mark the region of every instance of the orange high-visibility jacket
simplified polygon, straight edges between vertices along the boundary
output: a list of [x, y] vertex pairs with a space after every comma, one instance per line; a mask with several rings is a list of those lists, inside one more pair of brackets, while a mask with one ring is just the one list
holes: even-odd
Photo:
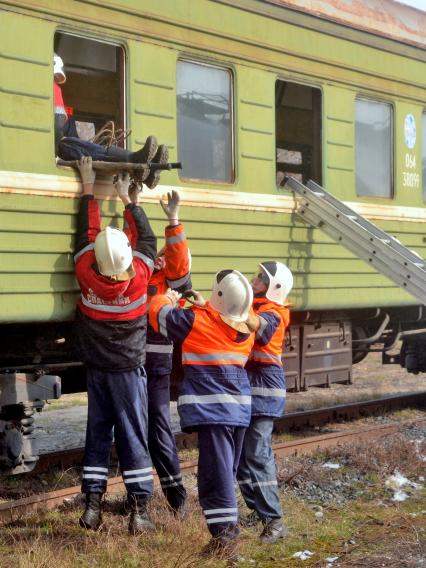
[[182, 362], [184, 370], [184, 378], [178, 400], [178, 408], [182, 429], [191, 430], [200, 425], [217, 424], [236, 426], [249, 426], [251, 411], [250, 385], [244, 368], [254, 342], [254, 333], [244, 334], [238, 332], [223, 322], [218, 312], [208, 304], [204, 307], [194, 306], [188, 309], [173, 308], [171, 302], [166, 296], [160, 295], [152, 299], [149, 318], [152, 327], [170, 339], [182, 343]]
[[252, 388], [252, 416], [269, 416], [278, 417], [282, 415], [284, 410], [286, 393], [285, 386], [285, 378], [281, 359], [286, 330], [289, 324], [290, 316], [289, 309], [265, 298], [256, 298], [253, 303], [253, 309], [260, 319], [260, 326], [256, 333], [255, 342], [247, 364], [247, 368]]

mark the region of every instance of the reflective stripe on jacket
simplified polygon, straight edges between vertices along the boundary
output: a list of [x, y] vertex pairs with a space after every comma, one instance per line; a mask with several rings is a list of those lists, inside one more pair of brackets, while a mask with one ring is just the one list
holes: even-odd
[[260, 317], [260, 326], [256, 333], [255, 343], [247, 365], [247, 369], [252, 389], [252, 416], [267, 416], [278, 417], [282, 415], [284, 411], [286, 394], [285, 385], [285, 378], [281, 358], [286, 329], [289, 323], [289, 309], [264, 298], [254, 300], [253, 305], [254, 312]]
[[141, 208], [134, 206], [129, 206], [125, 209], [124, 216], [128, 223], [140, 222], [139, 237], [134, 241], [137, 249], [133, 251], [133, 263], [136, 275], [132, 279], [124, 281], [114, 281], [98, 273], [96, 269], [96, 260], [93, 246], [97, 235], [101, 229], [99, 204], [92, 196], [82, 196], [81, 202], [75, 259], [76, 267], [76, 275], [81, 291], [81, 297], [78, 306], [81, 312], [92, 319], [101, 320], [131, 320], [146, 314], [148, 280], [152, 272], [154, 264], [156, 239]]
[[173, 308], [167, 296], [155, 296], [151, 303], [149, 317], [152, 327], [170, 339], [182, 342], [182, 358], [184, 377], [178, 401], [178, 408], [182, 430], [191, 430], [200, 425], [217, 424], [245, 427], [249, 425], [251, 413], [250, 385], [244, 367], [254, 342], [254, 334], [240, 334], [222, 321], [217, 311], [208, 305], [202, 308], [194, 306], [188, 309]]

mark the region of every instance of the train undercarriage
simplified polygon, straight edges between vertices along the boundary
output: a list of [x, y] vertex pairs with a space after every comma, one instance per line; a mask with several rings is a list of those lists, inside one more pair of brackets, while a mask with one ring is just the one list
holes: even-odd
[[[352, 365], [360, 362], [371, 352], [382, 352], [382, 364], [398, 364], [408, 372], [416, 374], [426, 372], [426, 308], [422, 306], [400, 307], [334, 311], [302, 311], [293, 313], [292, 322], [287, 334], [283, 355], [288, 391], [306, 390], [313, 386], [328, 387], [333, 383], [352, 383]], [[27, 324], [10, 324], [2, 326], [2, 351], [0, 355], [0, 472], [4, 474], [17, 474], [31, 471], [36, 465], [38, 457], [37, 440], [34, 434], [34, 413], [42, 411], [45, 401], [59, 398], [62, 393], [84, 392], [86, 388], [84, 367], [73, 357], [72, 340], [73, 327], [71, 322], [59, 323]], [[171, 392], [172, 398], [176, 398], [181, 373], [178, 350], [175, 355]]]

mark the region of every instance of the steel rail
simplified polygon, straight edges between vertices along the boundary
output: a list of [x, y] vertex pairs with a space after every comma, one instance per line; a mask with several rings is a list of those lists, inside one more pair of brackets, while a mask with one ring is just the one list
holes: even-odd
[[[290, 442], [279, 443], [272, 446], [277, 457], [295, 456], [306, 454], [311, 454], [319, 450], [366, 440], [370, 441], [396, 432], [405, 427], [416, 424], [426, 424], [426, 419], [413, 419], [390, 424], [369, 426], [351, 430], [310, 437]], [[65, 499], [73, 498], [81, 493], [81, 486], [72, 487], [47, 493], [32, 496], [0, 504], [0, 523], [12, 523], [31, 513], [43, 512], [55, 508], [63, 503]], [[125, 491], [125, 486], [121, 476], [108, 479], [107, 494], [113, 494]], [[181, 462], [181, 469], [182, 475], [196, 474], [197, 470], [197, 462], [193, 461]], [[154, 486], [159, 487], [159, 477], [154, 473]]]
[[[426, 392], [421, 392], [405, 395], [395, 395], [373, 400], [350, 403], [300, 412], [288, 413], [274, 422], [274, 432], [279, 433], [325, 425], [329, 422], [350, 421], [359, 418], [383, 413], [409, 407], [426, 408]], [[83, 458], [84, 448], [78, 448], [63, 450], [42, 454], [33, 473], [41, 473], [54, 466], [59, 466], [65, 468], [82, 462]], [[190, 433], [176, 432], [175, 436], [177, 447], [181, 449], [189, 449], [197, 446], [197, 433]]]

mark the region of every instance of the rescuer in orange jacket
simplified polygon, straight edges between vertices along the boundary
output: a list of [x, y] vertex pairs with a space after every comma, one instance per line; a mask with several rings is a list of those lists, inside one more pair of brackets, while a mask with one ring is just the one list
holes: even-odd
[[289, 324], [289, 311], [285, 304], [287, 296], [293, 286], [293, 277], [291, 272], [283, 263], [272, 261], [259, 264], [259, 272], [252, 282], [254, 297], [253, 308], [257, 317], [255, 342], [246, 367], [252, 388], [252, 415], [250, 425], [247, 430], [237, 474], [237, 478], [241, 492], [248, 507], [253, 511], [251, 520], [261, 520], [264, 526], [260, 538], [263, 543], [272, 543], [285, 536], [286, 530], [282, 521], [282, 514], [277, 483], [275, 462], [272, 447], [272, 431], [274, 418], [282, 416], [284, 409], [286, 392], [285, 387], [285, 378], [281, 358], [286, 329]]
[[120, 176], [116, 183], [116, 190], [125, 206], [124, 217], [135, 236], [133, 249], [125, 233], [110, 226], [101, 231], [100, 208], [93, 194], [95, 176], [91, 158], [86, 157], [78, 161], [83, 187], [78, 216], [74, 261], [76, 276], [81, 292], [75, 320], [77, 351], [87, 370], [88, 415], [82, 485], [82, 492], [86, 494], [86, 508], [79, 523], [83, 528], [96, 530], [101, 523], [101, 500], [106, 490], [113, 432], [123, 478], [127, 490], [130, 512], [129, 531], [134, 534], [154, 527], [148, 516], [147, 503], [153, 492], [153, 474], [148, 448], [147, 380], [144, 368], [147, 319], [147, 286], [153, 269], [156, 252], [156, 238], [142, 208], [132, 203], [128, 195], [129, 175]]
[[234, 483], [245, 430], [250, 421], [251, 409], [250, 385], [244, 368], [254, 341], [254, 336], [245, 323], [248, 317], [252, 299], [252, 290], [246, 278], [236, 270], [223, 270], [216, 275], [211, 299], [206, 304], [196, 292], [196, 305], [188, 309], [176, 309], [180, 295], [172, 291], [154, 297], [150, 304], [149, 320], [154, 329], [170, 339], [182, 343], [182, 358], [184, 377], [178, 400], [178, 408], [182, 430], [187, 431], [197, 431], [199, 447], [198, 482], [199, 499], [212, 539], [204, 550], [205, 554], [220, 552], [232, 556], [236, 555], [236, 541], [238, 534], [238, 514]]
[[[154, 330], [151, 325], [148, 325], [145, 368], [148, 380], [148, 433], [149, 449], [153, 463], [159, 477], [162, 490], [172, 510], [181, 517], [185, 514], [186, 491], [183, 485], [175, 439], [171, 426], [170, 409], [170, 376], [172, 368], [173, 342]], [[178, 192], [174, 190], [167, 195], [167, 201], [161, 198], [160, 203], [168, 219], [168, 225], [165, 229], [165, 245], [156, 258], [152, 275], [148, 287], [148, 302], [150, 303], [155, 296], [166, 292], [168, 288], [183, 293], [191, 288], [190, 267], [190, 255], [183, 225], [179, 221], [179, 208], [180, 198]]]

